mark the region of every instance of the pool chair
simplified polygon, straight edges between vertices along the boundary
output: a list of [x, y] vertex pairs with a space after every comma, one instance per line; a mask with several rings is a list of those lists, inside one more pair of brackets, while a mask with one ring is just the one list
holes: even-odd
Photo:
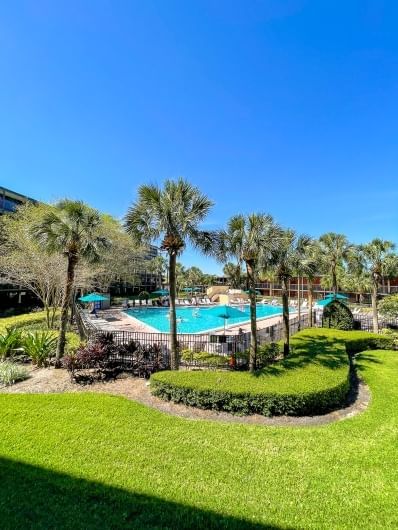
[[184, 305], [189, 305], [187, 306], [191, 305], [189, 300], [185, 299], [184, 301]]
[[210, 299], [209, 298], [205, 298], [205, 301], [206, 305], [211, 305], [212, 303]]

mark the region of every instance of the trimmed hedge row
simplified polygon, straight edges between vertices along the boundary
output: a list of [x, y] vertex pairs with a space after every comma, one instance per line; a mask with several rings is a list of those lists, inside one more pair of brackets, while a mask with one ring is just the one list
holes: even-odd
[[45, 311], [40, 311], [38, 312], [34, 312], [11, 317], [0, 318], [0, 332], [4, 331], [8, 328], [21, 328], [37, 324], [45, 324], [46, 320], [46, 315]]
[[177, 372], [165, 371], [154, 374], [151, 378], [151, 392], [160, 398], [195, 407], [246, 415], [257, 413], [267, 416], [278, 415], [292, 415], [296, 416], [322, 414], [340, 407], [346, 401], [350, 386], [349, 363], [347, 352], [354, 353], [368, 349], [390, 349], [392, 342], [391, 338], [358, 331], [347, 332], [328, 329], [314, 329], [301, 332], [292, 339], [293, 353], [285, 360], [265, 368], [252, 375], [247, 372], [230, 372], [222, 371], [204, 372], [182, 371]]

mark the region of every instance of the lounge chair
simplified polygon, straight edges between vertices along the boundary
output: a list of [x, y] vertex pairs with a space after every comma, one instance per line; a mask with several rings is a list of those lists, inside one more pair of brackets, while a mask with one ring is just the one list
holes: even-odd
[[185, 299], [184, 301], [184, 305], [191, 305], [189, 301], [190, 300]]

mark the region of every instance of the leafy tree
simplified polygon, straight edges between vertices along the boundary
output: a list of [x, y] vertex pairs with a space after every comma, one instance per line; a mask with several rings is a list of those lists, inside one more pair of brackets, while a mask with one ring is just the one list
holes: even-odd
[[206, 218], [213, 204], [199, 189], [180, 177], [177, 181], [166, 180], [162, 189], [155, 185], [143, 185], [139, 187], [137, 200], [128, 210], [125, 220], [126, 230], [139, 245], [161, 240], [161, 249], [168, 253], [169, 261], [170, 320], [171, 346], [171, 368], [175, 370], [179, 369], [179, 363], [177, 343], [177, 329], [175, 303], [176, 295], [176, 271], [177, 257], [181, 255], [186, 246], [187, 242], [204, 251], [209, 252], [214, 241], [211, 233], [200, 230], [200, 223]]
[[323, 327], [336, 329], [348, 331], [353, 329], [354, 319], [352, 313], [348, 307], [343, 303], [338, 300], [332, 300], [324, 309], [322, 317], [322, 321]]
[[375, 333], [378, 333], [379, 326], [378, 325], [378, 290], [382, 280], [385, 269], [393, 255], [394, 244], [390, 241], [377, 238], [367, 244], [359, 246], [357, 252], [358, 257], [357, 261], [365, 275], [370, 279], [372, 287], [371, 293], [373, 320], [373, 329]]
[[338, 290], [338, 271], [348, 259], [352, 248], [345, 235], [330, 232], [323, 235], [319, 238], [320, 255], [322, 258], [324, 272], [330, 274], [332, 291], [336, 294]]
[[90, 208], [81, 201], [74, 201], [66, 199], [58, 202], [33, 228], [32, 235], [49, 255], [60, 255], [66, 257], [67, 265], [64, 294], [61, 306], [61, 315], [60, 330], [56, 355], [58, 360], [63, 356], [66, 342], [66, 332], [68, 317], [68, 311], [71, 301], [75, 277], [76, 268], [80, 261], [91, 263], [98, 261], [102, 251], [108, 246], [108, 241], [99, 232], [101, 225], [101, 219], [98, 212]]
[[239, 263], [244, 263], [246, 268], [249, 292], [251, 329], [250, 348], [249, 367], [251, 372], [255, 371], [258, 345], [257, 344], [256, 299], [256, 287], [258, 271], [267, 266], [279, 241], [280, 229], [269, 214], [251, 214], [247, 216], [240, 215], [234, 216], [229, 220], [226, 229], [219, 234], [218, 244], [214, 249], [215, 256], [222, 262], [231, 258], [235, 259]]
[[151, 272], [157, 276], [157, 287], [162, 289], [163, 285], [163, 278], [166, 273], [167, 269], [167, 261], [163, 256], [159, 255], [154, 258], [147, 264], [147, 268], [149, 272]]
[[277, 246], [275, 247], [270, 264], [274, 271], [275, 275], [281, 284], [282, 288], [283, 321], [284, 329], [284, 356], [286, 357], [289, 352], [290, 333], [289, 316], [289, 282], [294, 275], [301, 274], [314, 274], [316, 270], [316, 266], [306, 253], [312, 244], [312, 240], [307, 236], [299, 236], [292, 230], [285, 230], [280, 238]]
[[228, 280], [232, 288], [237, 289], [241, 287], [242, 278], [241, 277], [241, 264], [229, 262], [224, 265], [223, 270], [224, 275]]
[[3, 241], [0, 247], [0, 272], [3, 281], [18, 285], [32, 292], [40, 300], [46, 312], [46, 323], [49, 328], [54, 326], [56, 311], [62, 300], [64, 289], [63, 279], [65, 275], [66, 267], [65, 261], [62, 255], [50, 255], [44, 254], [40, 245], [31, 235], [34, 226], [44, 218], [52, 209], [49, 205], [28, 203], [19, 207], [15, 213], [1, 217], [1, 232]]
[[379, 305], [379, 309], [381, 314], [387, 317], [394, 318], [398, 318], [398, 294], [394, 294], [385, 297], [380, 301]]

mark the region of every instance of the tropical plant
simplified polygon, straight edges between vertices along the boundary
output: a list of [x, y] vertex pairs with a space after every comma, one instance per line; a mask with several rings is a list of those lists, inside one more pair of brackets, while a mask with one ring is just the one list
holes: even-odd
[[159, 255], [154, 258], [148, 262], [147, 266], [147, 270], [152, 273], [156, 275], [157, 279], [157, 288], [163, 288], [163, 279], [167, 269], [167, 261], [163, 256]]
[[382, 315], [387, 317], [394, 318], [398, 318], [398, 294], [394, 294], [385, 297], [380, 301], [379, 306], [379, 310]]
[[279, 242], [280, 229], [271, 216], [259, 213], [261, 214], [240, 215], [234, 216], [228, 221], [227, 228], [219, 234], [218, 244], [214, 248], [213, 252], [220, 261], [224, 262], [232, 257], [239, 263], [244, 263], [246, 267], [250, 304], [251, 335], [250, 340], [250, 349], [249, 368], [251, 372], [255, 372], [258, 346], [257, 341], [256, 300], [256, 287], [258, 271], [267, 267]]
[[280, 238], [277, 246], [275, 247], [270, 265], [282, 287], [282, 317], [284, 329], [284, 342], [283, 353], [285, 357], [289, 354], [290, 333], [289, 312], [289, 282], [293, 276], [299, 274], [314, 275], [316, 271], [316, 263], [306, 254], [312, 243], [311, 238], [305, 235], [299, 236], [294, 231], [289, 229], [284, 231]]
[[331, 287], [334, 294], [337, 294], [338, 288], [338, 269], [343, 266], [346, 260], [349, 258], [352, 247], [349, 243], [345, 235], [330, 232], [323, 235], [319, 238], [320, 256], [322, 257], [322, 261], [324, 272], [329, 273], [331, 280]]
[[58, 360], [64, 355], [68, 317], [68, 312], [72, 299], [76, 268], [81, 260], [91, 263], [99, 261], [101, 252], [108, 247], [109, 242], [103, 235], [99, 235], [102, 221], [98, 212], [90, 208], [81, 201], [62, 200], [49, 212], [43, 218], [35, 227], [32, 234], [49, 254], [61, 254], [67, 258], [67, 268], [64, 294], [61, 307], [60, 329], [56, 354]]
[[22, 341], [22, 331], [17, 328], [7, 328], [4, 332], [0, 334], [0, 359], [4, 359], [12, 354], [15, 349], [21, 347]]
[[23, 367], [15, 363], [8, 361], [0, 361], [0, 384], [7, 385], [5, 386], [11, 385], [19, 381], [27, 379], [29, 376], [28, 371]]
[[391, 279], [398, 277], [398, 256], [395, 254], [391, 254], [386, 257], [384, 261], [383, 272], [383, 279], [387, 280], [387, 293], [391, 295]]
[[170, 319], [171, 347], [171, 368], [175, 370], [179, 368], [176, 313], [175, 303], [176, 295], [176, 269], [177, 257], [182, 254], [188, 242], [203, 251], [209, 252], [213, 243], [213, 234], [200, 230], [199, 226], [208, 214], [213, 204], [199, 189], [180, 177], [177, 181], [166, 180], [162, 189], [155, 185], [143, 185], [139, 187], [137, 201], [129, 208], [125, 220], [126, 229], [136, 243], [140, 245], [161, 239], [161, 249], [168, 253], [169, 265]]
[[229, 283], [231, 287], [236, 289], [241, 287], [241, 280], [242, 282], [241, 273], [241, 267], [239, 263], [227, 262], [223, 268], [223, 272]]
[[372, 288], [371, 292], [373, 323], [373, 329], [374, 333], [378, 333], [379, 328], [378, 321], [378, 290], [382, 280], [385, 268], [393, 255], [394, 244], [390, 241], [377, 238], [367, 244], [358, 246], [357, 251], [356, 268], [361, 270], [370, 280]]
[[332, 300], [324, 309], [322, 317], [322, 323], [323, 327], [333, 328], [341, 330], [349, 331], [353, 329], [354, 319], [352, 313], [348, 307], [343, 303], [338, 300]]
[[46, 330], [48, 331], [38, 331], [30, 332], [24, 335], [22, 344], [25, 352], [31, 359], [33, 363], [40, 367], [45, 365], [51, 357], [55, 355], [57, 344], [57, 339], [53, 332]]

